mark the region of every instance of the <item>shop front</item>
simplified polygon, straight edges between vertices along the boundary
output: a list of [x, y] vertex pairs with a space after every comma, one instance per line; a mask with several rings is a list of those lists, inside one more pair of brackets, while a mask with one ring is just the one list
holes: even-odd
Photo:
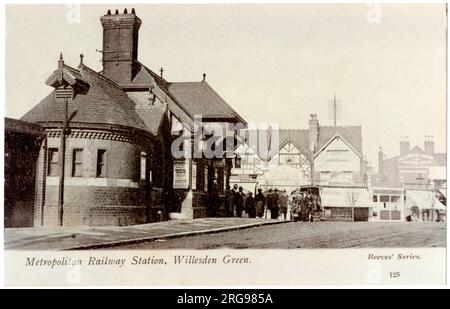
[[436, 195], [436, 192], [431, 190], [407, 190], [406, 193], [405, 209], [406, 221], [446, 221], [446, 206], [442, 204]]
[[372, 204], [368, 190], [364, 187], [321, 187], [321, 191], [320, 195], [324, 212], [324, 219], [330, 221], [371, 221], [372, 215]]

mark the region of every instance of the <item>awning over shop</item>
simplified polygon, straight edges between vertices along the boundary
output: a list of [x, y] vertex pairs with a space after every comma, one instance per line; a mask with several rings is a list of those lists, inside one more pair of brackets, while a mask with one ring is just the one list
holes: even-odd
[[422, 190], [424, 191], [414, 190], [406, 190], [406, 200], [405, 204], [406, 208], [417, 207], [420, 209], [427, 209], [446, 210], [446, 206], [441, 203], [436, 196], [435, 191], [428, 191]]
[[347, 187], [337, 188], [331, 188], [323, 187], [320, 194], [323, 207], [356, 207], [360, 208], [365, 207], [372, 207], [372, 200], [368, 191], [366, 188], [351, 188]]
[[446, 199], [447, 196], [447, 192], [446, 188], [440, 188], [439, 191]]
[[300, 186], [309, 184], [310, 181], [306, 174], [306, 171], [292, 166], [279, 165], [279, 166], [272, 168], [268, 171], [258, 178], [259, 184], [266, 187], [283, 187], [287, 186], [292, 187]]

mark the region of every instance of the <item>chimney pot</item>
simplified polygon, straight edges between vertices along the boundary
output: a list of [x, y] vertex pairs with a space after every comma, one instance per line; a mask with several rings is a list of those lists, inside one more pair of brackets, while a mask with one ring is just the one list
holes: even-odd
[[[103, 55], [102, 59], [103, 67], [103, 75], [107, 77], [120, 85], [129, 84], [136, 75], [139, 70], [138, 55], [138, 40], [141, 21], [138, 17], [127, 14], [128, 9], [124, 9], [124, 14], [119, 16], [119, 10], [114, 8], [116, 17], [111, 20], [111, 16], [102, 16], [100, 19], [103, 29]], [[121, 29], [121, 35], [118, 39], [117, 32], [118, 27]]]
[[136, 9], [132, 8], [131, 13], [134, 14], [135, 14], [135, 10]]
[[400, 154], [401, 156], [405, 155], [409, 152], [410, 148], [410, 144], [408, 138], [408, 136], [402, 136], [400, 140]]
[[107, 13], [107, 15], [111, 15], [111, 10], [108, 10]]
[[428, 154], [434, 154], [434, 145], [433, 136], [427, 135], [426, 137], [425, 135], [424, 148], [425, 152]]
[[203, 80], [201, 81], [205, 82], [206, 80], [206, 73], [203, 73]]

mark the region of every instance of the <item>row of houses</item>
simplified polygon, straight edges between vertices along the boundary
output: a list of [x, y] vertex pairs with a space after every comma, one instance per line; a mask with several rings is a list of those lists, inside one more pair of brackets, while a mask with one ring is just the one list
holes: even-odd
[[239, 158], [239, 165], [233, 167], [230, 181], [250, 191], [260, 188], [266, 189], [275, 188], [289, 193], [305, 186], [315, 186], [319, 188], [326, 219], [366, 221], [429, 221], [444, 220], [446, 212], [446, 154], [434, 152], [434, 143], [429, 135], [425, 137], [424, 150], [417, 146], [411, 148], [404, 137], [400, 143], [400, 156], [386, 158], [380, 148], [379, 155], [379, 171], [374, 173], [363, 156], [361, 130], [360, 126], [320, 126], [316, 116], [312, 114], [307, 130], [279, 130], [279, 137], [269, 157], [261, 156], [256, 147], [250, 143], [239, 146], [236, 151]]

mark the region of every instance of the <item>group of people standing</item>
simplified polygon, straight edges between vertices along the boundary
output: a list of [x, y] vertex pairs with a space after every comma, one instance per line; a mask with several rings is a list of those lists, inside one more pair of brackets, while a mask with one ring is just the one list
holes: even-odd
[[270, 217], [273, 219], [278, 219], [279, 215], [283, 215], [283, 219], [287, 220], [288, 202], [288, 197], [285, 191], [280, 193], [278, 189], [272, 190], [271, 188], [266, 195], [263, 194], [262, 189], [258, 189], [258, 192], [255, 197], [251, 191], [247, 195], [243, 192], [243, 188], [235, 184], [231, 190], [228, 186], [226, 193], [226, 198], [227, 216], [233, 217], [231, 216], [241, 217], [244, 211], [247, 213], [249, 218], [260, 218], [267, 217], [268, 209], [270, 212]]
[[307, 192], [298, 192], [292, 196], [292, 203], [298, 211], [297, 210], [299, 221], [314, 221], [314, 214], [321, 211], [321, 204], [320, 199], [317, 195]]

